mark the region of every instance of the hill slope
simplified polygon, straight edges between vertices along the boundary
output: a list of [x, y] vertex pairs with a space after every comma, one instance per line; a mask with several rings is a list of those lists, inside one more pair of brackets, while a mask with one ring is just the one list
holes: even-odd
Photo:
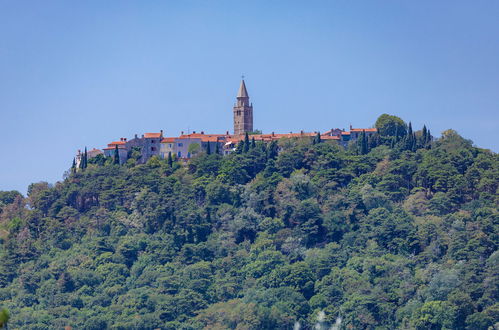
[[0, 194], [1, 257], [0, 262], [0, 305], [11, 310], [11, 328], [37, 329], [60, 328], [69, 325], [77, 329], [197, 329], [202, 328], [291, 329], [298, 321], [303, 329], [313, 326], [319, 313], [325, 315], [324, 324], [337, 322], [344, 328], [486, 329], [498, 321], [498, 293], [499, 273], [497, 188], [499, 176], [499, 162], [496, 154], [475, 147], [452, 131], [446, 132], [441, 139], [431, 142], [420, 133], [393, 138], [387, 130], [364, 146], [360, 143], [345, 150], [331, 143], [296, 140], [279, 141], [281, 150], [277, 155], [277, 145], [254, 144], [236, 154], [225, 157], [203, 154], [192, 160], [187, 167], [154, 158], [144, 165], [136, 165], [133, 160], [122, 166], [96, 160], [84, 169], [52, 187], [42, 183], [30, 185], [28, 198], [5, 192]]

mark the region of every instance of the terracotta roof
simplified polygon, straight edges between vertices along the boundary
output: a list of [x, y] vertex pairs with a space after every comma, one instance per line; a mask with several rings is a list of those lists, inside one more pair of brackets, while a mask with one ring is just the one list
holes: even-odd
[[361, 131], [370, 132], [377, 132], [377, 129], [375, 128], [353, 128], [349, 130], [352, 132], [363, 132]]
[[[113, 150], [117, 147], [114, 146], [113, 147], [109, 147], [102, 149], [105, 150]], [[125, 150], [123, 149], [127, 149], [123, 146], [118, 146], [118, 149]]]
[[222, 134], [212, 134], [196, 133], [192, 133], [190, 134], [184, 134], [180, 135], [180, 138], [199, 138], [208, 136], [209, 137], [223, 137], [228, 135]]
[[331, 135], [335, 132], [339, 132], [340, 133], [344, 131], [344, 130], [338, 128], [334, 128], [334, 129], [329, 130], [321, 134], [324, 135]]
[[144, 138], [160, 138], [162, 135], [162, 133], [145, 133], [144, 136]]
[[168, 138], [163, 138], [161, 141], [161, 143], [172, 143], [176, 140], [175, 139], [174, 137], [166, 137]]
[[219, 141], [219, 137], [215, 136], [204, 136], [206, 137], [201, 137], [201, 141], [204, 142], [217, 142]]
[[126, 143], [126, 141], [114, 141], [116, 142], [112, 142], [108, 144], [108, 147], [116, 145], [125, 145]]
[[340, 134], [342, 135], [350, 135], [350, 132], [347, 132], [345, 131]]

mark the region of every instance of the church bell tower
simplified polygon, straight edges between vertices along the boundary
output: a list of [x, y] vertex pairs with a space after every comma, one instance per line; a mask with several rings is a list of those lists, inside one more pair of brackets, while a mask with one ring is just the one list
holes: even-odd
[[242, 79], [240, 87], [237, 96], [237, 101], [233, 108], [234, 120], [234, 135], [241, 135], [253, 131], [253, 107], [249, 100], [249, 96], [246, 88], [244, 79]]

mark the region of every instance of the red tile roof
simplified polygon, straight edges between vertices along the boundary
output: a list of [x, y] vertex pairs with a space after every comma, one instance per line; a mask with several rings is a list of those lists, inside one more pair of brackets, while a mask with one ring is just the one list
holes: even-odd
[[205, 137], [201, 137], [201, 141], [204, 142], [217, 142], [222, 139], [219, 138], [221, 137], [213, 136], [203, 136]]
[[172, 143], [176, 140], [175, 139], [174, 137], [166, 137], [168, 138], [163, 138], [161, 141], [161, 143]]
[[327, 136], [321, 136], [321, 140], [340, 140], [340, 137], [335, 135], [336, 136], [325, 135]]
[[377, 129], [375, 128], [353, 128], [349, 130], [352, 132], [363, 132], [361, 131], [370, 132], [377, 132]]
[[112, 147], [112, 146], [114, 147], [116, 145], [125, 145], [126, 143], [126, 141], [114, 141], [116, 142], [112, 142], [108, 144], [108, 147]]
[[[112, 147], [108, 147], [103, 149], [104, 150], [113, 150], [117, 147], [113, 146]], [[127, 149], [123, 146], [118, 146], [118, 149]]]
[[161, 138], [162, 133], [145, 133], [144, 136], [146, 138]]

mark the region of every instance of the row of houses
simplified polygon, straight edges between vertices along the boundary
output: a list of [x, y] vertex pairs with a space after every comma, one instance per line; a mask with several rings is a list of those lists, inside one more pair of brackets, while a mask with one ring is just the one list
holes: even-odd
[[[117, 149], [119, 155], [120, 163], [125, 163], [135, 152], [135, 157], [140, 153], [139, 162], [144, 163], [153, 156], [157, 156], [161, 158], [167, 158], [169, 154], [179, 159], [186, 161], [201, 152], [205, 152], [209, 150], [213, 153], [217, 152], [223, 155], [227, 155], [235, 151], [238, 143], [245, 139], [245, 135], [241, 134], [237, 135], [227, 133], [223, 134], [207, 134], [202, 131], [198, 133], [194, 132], [187, 134], [182, 133], [177, 137], [165, 137], [162, 130], [158, 133], [146, 133], [140, 136], [136, 135], [131, 139], [121, 138], [108, 144], [103, 150], [95, 149], [90, 150], [87, 157], [91, 158], [103, 153], [104, 157], [114, 157]], [[358, 139], [362, 131], [367, 135], [374, 134], [377, 130], [374, 128], [350, 128], [349, 132], [343, 129], [333, 129], [321, 134], [321, 140], [328, 141], [336, 141], [341, 145], [346, 146], [350, 141]], [[250, 136], [257, 141], [269, 142], [279, 140], [285, 138], [313, 138], [317, 136], [317, 132], [301, 132], [297, 133], [292, 133], [278, 134], [273, 132], [269, 134], [254, 134]], [[76, 157], [77, 164], [81, 158], [81, 152], [79, 151]]]

